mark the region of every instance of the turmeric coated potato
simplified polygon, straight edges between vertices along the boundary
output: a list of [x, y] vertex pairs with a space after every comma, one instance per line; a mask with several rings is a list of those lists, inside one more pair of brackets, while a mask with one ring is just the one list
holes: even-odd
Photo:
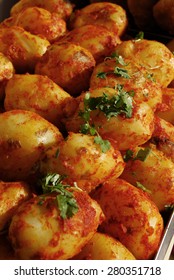
[[73, 259], [78, 260], [135, 260], [135, 258], [129, 250], [120, 242], [114, 238], [106, 234], [98, 232], [96, 232], [93, 236], [88, 242], [82, 249], [80, 253], [73, 258]]
[[[49, 11], [42, 8], [36, 7], [28, 7], [12, 17], [11, 24], [12, 25], [20, 26], [21, 27], [32, 34], [36, 35], [40, 35], [44, 37], [49, 41], [52, 42], [59, 38], [61, 36], [66, 32], [66, 22], [56, 13], [50, 13]], [[11, 19], [7, 19], [3, 24], [9, 24], [10, 20]]]
[[7, 81], [11, 78], [12, 78], [13, 75], [15, 71], [12, 63], [4, 54], [0, 52], [0, 101], [2, 100], [4, 96], [5, 86]]
[[123, 42], [116, 47], [115, 51], [124, 58], [127, 59], [131, 59], [135, 61], [137, 63], [143, 66], [147, 69], [148, 73], [151, 73], [156, 81], [160, 83], [163, 87], [167, 87], [174, 78], [174, 57], [171, 51], [163, 44], [157, 41], [141, 39], [142, 40], [128, 40]]
[[117, 45], [117, 44], [121, 42], [118, 36], [113, 33], [112, 31], [108, 30], [102, 26], [99, 26], [90, 24], [90, 25], [81, 26], [74, 29], [69, 32], [57, 41], [61, 42], [65, 42], [74, 43], [79, 45], [89, 50], [93, 56], [96, 62], [97, 63], [101, 62], [107, 56], [109, 56]]
[[109, 234], [120, 241], [123, 245], [127, 247], [130, 252], [134, 255], [136, 259], [149, 259], [153, 258], [159, 246], [163, 231], [163, 220], [156, 206], [143, 191], [137, 188], [125, 181], [120, 179], [117, 179], [113, 181], [107, 181], [100, 187], [95, 191], [93, 196], [98, 202], [101, 207], [106, 218], [101, 225], [100, 228], [103, 232]]
[[26, 31], [21, 27], [15, 26], [11, 26], [13, 27], [5, 28], [0, 28], [0, 52], [1, 52], [9, 58], [13, 64], [16, 70], [21, 72], [30, 71], [34, 69], [36, 63], [41, 56], [46, 52], [47, 48], [50, 44], [47, 40], [36, 35], [32, 35], [32, 34]]
[[63, 138], [58, 128], [53, 125], [44, 119], [36, 113], [22, 110], [12, 110], [0, 114], [0, 152], [1, 156], [0, 167], [0, 179], [6, 181], [21, 180], [25, 179], [30, 175], [36, 171], [35, 169], [37, 166], [37, 162], [46, 149], [55, 144], [59, 143]]
[[174, 35], [174, 4], [173, 0], [159, 0], [153, 7], [153, 14], [155, 19], [157, 23], [161, 28], [162, 29], [173, 35]]
[[92, 237], [96, 231], [99, 225], [103, 220], [104, 217], [101, 209], [97, 202], [91, 199], [86, 192], [79, 190], [72, 190], [78, 206], [78, 211], [71, 217], [63, 220], [57, 205], [56, 194], [41, 196], [36, 197], [22, 204], [18, 209], [11, 222], [9, 230], [9, 238], [17, 258], [22, 259], [61, 260], [71, 258], [78, 253], [81, 249]]
[[88, 89], [89, 84], [89, 80], [92, 72], [95, 65], [95, 60], [91, 53], [86, 49], [80, 46], [70, 43], [55, 43], [50, 46], [45, 54], [36, 65], [35, 70], [36, 74], [46, 75], [71, 95], [77, 95], [81, 93], [81, 91]]
[[0, 231], [4, 230], [9, 224], [11, 220], [11, 219], [19, 205], [26, 200], [31, 196], [31, 192], [29, 187], [26, 183], [22, 182], [6, 182], [0, 181]]
[[107, 2], [101, 3], [93, 3], [79, 10], [75, 10], [70, 19], [70, 28], [72, 29], [89, 24], [101, 25], [102, 26], [108, 29], [116, 34], [116, 35], [121, 36], [123, 35], [127, 27], [128, 21], [127, 17], [126, 12], [122, 7], [116, 4], [111, 3]]
[[39, 7], [47, 10], [52, 13], [56, 12], [58, 16], [66, 20], [71, 15], [73, 8], [73, 6], [70, 1], [58, 0], [21, 0], [16, 3], [16, 4], [12, 6], [11, 11], [10, 11], [12, 16], [13, 15], [17, 14], [23, 10], [29, 7]]
[[67, 139], [55, 147], [51, 147], [46, 154], [46, 157], [41, 160], [41, 173], [47, 174], [48, 173], [58, 173], [62, 175], [64, 174], [67, 175], [66, 181], [71, 184], [74, 182], [77, 182], [78, 186], [88, 192], [97, 187], [101, 183], [113, 175], [117, 177], [123, 172], [124, 166], [124, 162], [122, 158], [121, 154], [118, 150], [114, 150], [112, 146], [107, 150], [103, 152], [101, 145], [96, 143], [95, 136], [86, 135], [79, 133], [70, 133]]
[[15, 109], [19, 109], [31, 111], [35, 112], [50, 122], [61, 128], [61, 119], [63, 114], [63, 110], [64, 104], [68, 98], [73, 98], [70, 95], [46, 76], [39, 75], [33, 74], [15, 74], [8, 82], [5, 89], [5, 95], [4, 106], [6, 111], [14, 110]]
[[[133, 151], [134, 153], [133, 158], [127, 161], [126, 165], [122, 174], [121, 173], [121, 178], [136, 186], [137, 182], [146, 188], [148, 192], [150, 197], [154, 202], [157, 206], [160, 211], [164, 210], [166, 206], [174, 203], [174, 163], [155, 147], [155, 145], [151, 145], [145, 148], [138, 147]], [[147, 155], [142, 160], [140, 156], [138, 156], [141, 149]]]
[[162, 99], [162, 103], [159, 107], [158, 105], [158, 111], [157, 109], [156, 115], [161, 118], [174, 125], [174, 88], [163, 88], [162, 90], [163, 92]]

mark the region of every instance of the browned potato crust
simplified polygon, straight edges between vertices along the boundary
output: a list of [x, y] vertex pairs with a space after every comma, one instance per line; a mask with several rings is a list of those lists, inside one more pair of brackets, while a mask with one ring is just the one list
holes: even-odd
[[158, 111], [157, 109], [156, 115], [157, 115], [161, 118], [174, 125], [174, 88], [163, 88], [162, 91], [163, 91], [162, 100], [162, 104], [158, 106]]
[[101, 207], [103, 211], [106, 218], [101, 225], [101, 230], [120, 240], [121, 243], [125, 245], [136, 258], [137, 259], [151, 259], [157, 251], [161, 238], [163, 231], [163, 220], [156, 206], [143, 191], [133, 186], [127, 182], [121, 179], [117, 179], [111, 182], [107, 181], [100, 187], [96, 190], [93, 197], [97, 200]]
[[50, 46], [45, 54], [36, 65], [35, 72], [37, 74], [46, 75], [71, 95], [76, 95], [80, 94], [83, 90], [87, 90], [89, 86], [89, 80], [92, 72], [95, 65], [95, 60], [91, 53], [86, 49], [80, 46], [76, 45], [72, 43], [55, 43]]

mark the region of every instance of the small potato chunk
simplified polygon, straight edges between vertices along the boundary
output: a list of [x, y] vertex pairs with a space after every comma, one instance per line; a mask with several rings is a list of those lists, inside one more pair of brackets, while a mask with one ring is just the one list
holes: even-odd
[[103, 220], [104, 217], [100, 207], [97, 202], [91, 199], [86, 192], [74, 190], [73, 193], [78, 206], [78, 210], [71, 218], [61, 219], [56, 200], [56, 194], [36, 197], [24, 203], [18, 209], [11, 222], [9, 230], [9, 237], [17, 258], [21, 259], [62, 260], [70, 258], [79, 253], [81, 249], [92, 237], [96, 231], [99, 225]]
[[88, 49], [90, 51], [94, 58], [96, 62], [97, 63], [101, 62], [107, 56], [109, 56], [120, 41], [119, 37], [112, 32], [101, 26], [93, 25], [86, 25], [74, 29], [69, 32], [58, 41], [61, 42], [66, 42], [78, 44], [84, 48]]
[[23, 28], [27, 31], [31, 33], [31, 34], [44, 36], [48, 41], [52, 42], [59, 38], [61, 36], [66, 32], [66, 23], [63, 19], [59, 17], [59, 15], [55, 13], [51, 13], [47, 10], [37, 7], [30, 7], [23, 10], [18, 14], [13, 16], [13, 25], [19, 26]]
[[122, 158], [121, 154], [118, 150], [114, 150], [112, 146], [106, 152], [102, 152], [100, 144], [95, 143], [95, 139], [94, 136], [86, 135], [78, 133], [70, 133], [66, 141], [62, 141], [58, 146], [48, 150], [46, 156], [41, 163], [41, 173], [47, 174], [48, 173], [57, 173], [68, 176], [66, 180], [68, 183], [73, 184], [73, 182], [77, 182], [78, 186], [88, 192], [97, 187], [101, 183], [113, 175], [117, 177], [123, 172], [124, 166], [124, 162]]
[[9, 223], [16, 210], [19, 206], [20, 204], [26, 200], [31, 196], [31, 192], [28, 185], [26, 183], [22, 182], [6, 182], [0, 181], [0, 231], [2, 231]]
[[13, 110], [0, 114], [0, 152], [1, 156], [0, 165], [0, 179], [6, 181], [23, 180], [36, 171], [35, 169], [37, 164], [37, 162], [46, 149], [55, 144], [58, 144], [63, 138], [58, 128], [53, 125], [44, 119], [36, 113], [22, 110]]
[[55, 43], [50, 46], [45, 54], [36, 65], [35, 72], [37, 74], [46, 75], [71, 95], [76, 95], [80, 94], [83, 90], [87, 90], [89, 86], [89, 80], [92, 72], [95, 65], [95, 60], [91, 53], [86, 49], [80, 46], [70, 43]]
[[135, 260], [135, 258], [129, 250], [120, 242], [107, 234], [96, 232], [90, 240], [82, 249], [80, 253], [73, 258], [75, 260]]
[[17, 71], [24, 72], [33, 70], [38, 59], [46, 52], [47, 48], [50, 44], [47, 40], [36, 35], [32, 35], [32, 34], [26, 31], [21, 27], [15, 26], [11, 26], [13, 27], [5, 28], [0, 28], [0, 52], [4, 53], [11, 61]]
[[158, 82], [164, 87], [167, 87], [174, 78], [174, 57], [171, 51], [163, 44], [159, 42], [151, 40], [147, 40], [143, 39], [141, 40], [131, 40], [125, 41], [120, 44], [117, 46], [115, 51], [124, 58], [127, 59], [131, 59], [133, 60], [147, 69], [148, 73], [154, 74], [153, 75], [154, 79]]
[[163, 88], [162, 91], [163, 93], [162, 98], [162, 102], [161, 106], [158, 106], [158, 109], [156, 113], [157, 116], [174, 125], [174, 88]]
[[89, 24], [94, 24], [95, 21], [95, 25], [100, 25], [108, 29], [113, 32], [118, 36], [122, 36], [125, 31], [127, 27], [128, 22], [125, 10], [120, 6], [119, 5], [107, 2], [103, 2], [105, 3], [95, 3], [88, 5], [80, 10], [76, 10], [70, 19], [70, 28], [72, 29]]
[[47, 10], [52, 13], [57, 13], [59, 17], [65, 19], [66, 21], [71, 14], [73, 9], [73, 5], [69, 2], [71, 1], [57, 0], [21, 0], [16, 3], [16, 4], [12, 6], [11, 11], [10, 11], [12, 16], [13, 15], [17, 14], [23, 10], [29, 7], [39, 7]]
[[0, 52], [0, 102], [3, 99], [4, 95], [5, 89], [4, 89], [7, 82], [14, 74], [15, 71], [12, 63], [4, 54]]
[[153, 14], [156, 21], [161, 28], [171, 34], [174, 35], [174, 4], [173, 0], [159, 0], [153, 7]]
[[21, 109], [35, 112], [40, 115], [47, 120], [61, 128], [61, 119], [63, 114], [63, 110], [64, 104], [68, 98], [72, 98], [70, 95], [46, 76], [30, 74], [25, 74], [21, 75], [16, 73], [8, 82], [5, 89], [5, 96], [4, 105], [6, 112], [15, 109]]
[[[153, 258], [159, 246], [163, 231], [163, 220], [156, 206], [143, 191], [133, 186], [127, 182], [121, 179], [117, 179], [111, 182], [107, 181], [101, 187], [96, 190], [93, 196], [98, 202], [101, 207], [106, 218], [101, 225], [101, 230], [119, 240], [123, 245], [127, 247], [130, 252], [134, 255], [136, 259], [149, 259]], [[148, 173], [145, 174], [148, 176]]]
[[[155, 145], [150, 145], [148, 148], [149, 149], [146, 158], [142, 159], [131, 159], [127, 161], [126, 166], [122, 174], [121, 173], [121, 178], [136, 186], [139, 183], [147, 189], [149, 196], [154, 202], [157, 206], [160, 211], [164, 210], [166, 205], [174, 204], [174, 163], [155, 147]], [[135, 157], [141, 149], [146, 154], [147, 148], [137, 147], [134, 151]]]

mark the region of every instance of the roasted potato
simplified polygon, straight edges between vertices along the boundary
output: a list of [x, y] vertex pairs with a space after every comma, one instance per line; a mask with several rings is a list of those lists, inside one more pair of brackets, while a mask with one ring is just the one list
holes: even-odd
[[[149, 196], [154, 202], [157, 206], [160, 211], [165, 210], [166, 205], [174, 204], [174, 164], [169, 158], [164, 155], [164, 153], [156, 149], [155, 145], [151, 145], [144, 148], [142, 147], [138, 147], [133, 151], [134, 153], [133, 158], [127, 161], [126, 165], [123, 172], [120, 177], [132, 184], [136, 186], [139, 183], [147, 189]], [[142, 158], [138, 155], [142, 153], [146, 155]]]
[[19, 109], [31, 111], [35, 112], [50, 122], [56, 125], [61, 129], [61, 120], [63, 113], [64, 104], [68, 98], [72, 98], [70, 95], [46, 76], [39, 75], [33, 74], [15, 74], [8, 82], [5, 89], [5, 95], [4, 106], [6, 111], [14, 110], [15, 109]]
[[148, 73], [153, 75], [153, 78], [158, 82], [164, 87], [167, 87], [174, 78], [174, 57], [171, 51], [163, 44], [159, 42], [151, 40], [142, 39], [140, 40], [130, 40], [124, 41], [116, 47], [115, 51], [125, 59], [129, 59], [133, 60], [138, 64], [145, 67], [146, 68]]
[[161, 118], [174, 125], [174, 88], [163, 88], [162, 91], [163, 92], [162, 97], [162, 103], [159, 107], [158, 105], [158, 111], [157, 109], [156, 115], [157, 115]]
[[80, 253], [73, 258], [75, 260], [135, 260], [135, 258], [129, 250], [120, 242], [114, 238], [106, 234], [98, 232], [96, 232], [93, 236], [88, 242], [82, 249]]
[[35, 173], [38, 161], [44, 151], [53, 145], [59, 143], [63, 138], [58, 128], [53, 125], [44, 119], [36, 113], [23, 110], [12, 110], [0, 114], [0, 152], [1, 156], [0, 167], [0, 179], [5, 181], [22, 180], [26, 179], [31, 173]]
[[116, 35], [121, 36], [123, 35], [127, 27], [128, 21], [127, 17], [126, 12], [122, 7], [116, 4], [105, 2], [103, 3], [95, 3], [88, 5], [85, 7], [79, 10], [75, 10], [74, 14], [71, 16], [70, 21], [70, 28], [73, 29], [84, 25], [91, 24], [100, 25], [108, 29], [116, 34]]
[[0, 25], [9, 26], [7, 25], [19, 26], [23, 28], [27, 31], [31, 33], [31, 34], [43, 36], [45, 38], [49, 41], [52, 42], [56, 40], [66, 32], [66, 23], [62, 18], [61, 19], [57, 13], [50, 13], [49, 11], [42, 8], [36, 7], [30, 7], [23, 10], [16, 15], [14, 15], [11, 19], [7, 19]]
[[32, 34], [26, 31], [21, 27], [15, 26], [11, 26], [13, 27], [5, 28], [0, 28], [0, 51], [10, 59], [14, 66], [17, 71], [24, 72], [29, 71], [33, 71], [36, 63], [41, 56], [46, 52], [47, 48], [50, 44], [47, 40], [36, 35], [32, 35]]
[[69, 183], [77, 182], [78, 186], [88, 192], [97, 187], [101, 183], [113, 175], [118, 177], [123, 172], [124, 166], [124, 162], [122, 158], [121, 154], [118, 150], [114, 150], [112, 146], [104, 153], [101, 146], [95, 142], [95, 136], [86, 135], [78, 133], [70, 133], [66, 141], [62, 141], [59, 145], [48, 150], [45, 157], [41, 160], [41, 173], [45, 174], [50, 173], [58, 173], [62, 175], [64, 174], [68, 176], [66, 180]]
[[78, 211], [71, 217], [63, 220], [60, 214], [56, 201], [56, 194], [34, 197], [33, 199], [29, 200], [21, 205], [12, 219], [9, 230], [9, 238], [16, 255], [17, 259], [37, 259], [62, 260], [70, 258], [77, 254], [81, 249], [92, 237], [96, 231], [99, 225], [103, 220], [104, 216], [100, 207], [97, 202], [91, 199], [86, 192], [78, 190], [72, 190], [78, 206]]
[[5, 86], [8, 80], [14, 75], [15, 71], [15, 70], [12, 63], [4, 54], [0, 52], [0, 101], [3, 100], [5, 90]]
[[31, 191], [28, 185], [24, 182], [6, 182], [0, 181], [0, 231], [4, 230], [9, 224], [11, 220], [11, 219], [19, 205], [26, 200], [31, 196]]
[[81, 26], [72, 30], [57, 41], [61, 42], [60, 41], [78, 44], [79, 45], [89, 50], [93, 56], [96, 62], [97, 63], [101, 62], [107, 56], [109, 56], [120, 41], [119, 37], [109, 30], [108, 30], [102, 26], [92, 25], [93, 24], [89, 25]]
[[71, 15], [73, 8], [73, 6], [70, 1], [58, 0], [48, 0], [50, 1], [44, 0], [21, 0], [16, 3], [16, 4], [12, 6], [11, 11], [11, 15], [13, 15], [17, 14], [23, 10], [29, 7], [39, 7], [47, 10], [52, 13], [56, 12], [59, 16], [60, 17], [66, 20]]
[[[106, 218], [100, 226], [100, 230], [118, 239], [123, 245], [127, 247], [130, 252], [134, 255], [136, 259], [149, 259], [153, 258], [159, 246], [163, 231], [163, 220], [156, 206], [143, 191], [139, 189], [125, 181], [120, 179], [115, 180], [111, 182], [107, 181], [100, 187], [94, 192], [93, 197], [97, 200], [101, 207]], [[147, 178], [147, 172], [146, 175]]]
[[80, 46], [70, 43], [55, 43], [50, 46], [45, 54], [36, 65], [35, 70], [36, 74], [46, 75], [71, 95], [76, 95], [80, 94], [82, 90], [87, 90], [89, 86], [89, 80], [92, 72], [95, 65], [95, 60], [91, 53], [86, 49]]

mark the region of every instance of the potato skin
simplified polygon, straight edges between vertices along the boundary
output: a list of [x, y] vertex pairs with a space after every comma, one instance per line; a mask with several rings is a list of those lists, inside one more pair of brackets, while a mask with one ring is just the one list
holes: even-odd
[[70, 29], [72, 29], [89, 24], [93, 24], [95, 21], [95, 25], [101, 25], [115, 33], [116, 35], [121, 36], [122, 36], [126, 29], [128, 22], [125, 10], [120, 6], [119, 5], [107, 2], [103, 2], [105, 3], [96, 3], [90, 4], [83, 8], [79, 10], [76, 10], [70, 19]]
[[112, 31], [108, 30], [102, 26], [99, 26], [90, 24], [90, 25], [81, 26], [72, 30], [66, 34], [61, 38], [57, 41], [62, 42], [66, 42], [78, 44], [83, 47], [89, 50], [93, 56], [96, 62], [97, 63], [102, 62], [105, 57], [110, 55], [114, 49], [121, 41], [118, 36], [113, 33]]
[[102, 231], [118, 239], [123, 245], [127, 247], [130, 252], [134, 255], [136, 259], [152, 259], [158, 248], [162, 236], [163, 228], [163, 220], [156, 206], [143, 191], [133, 186], [127, 182], [121, 179], [117, 179], [111, 182], [107, 181], [99, 188], [95, 192], [93, 196], [97, 201], [101, 207], [106, 218], [100, 227]]
[[88, 242], [82, 249], [80, 253], [73, 258], [75, 260], [135, 260], [135, 258], [129, 250], [120, 242], [114, 238], [106, 234], [98, 232], [96, 232], [93, 236]]
[[63, 113], [64, 104], [69, 98], [71, 99], [72, 97], [60, 87], [56, 84], [50, 79], [46, 76], [39, 75], [35, 74], [15, 74], [8, 82], [5, 89], [5, 95], [4, 106], [6, 111], [17, 109], [32, 111], [38, 114], [50, 122], [56, 125], [60, 128], [61, 126], [61, 120]]
[[31, 196], [31, 192], [29, 187], [26, 183], [22, 182], [6, 182], [0, 181], [0, 231], [2, 231], [9, 223], [16, 210], [19, 206], [20, 204], [26, 200]]
[[0, 152], [1, 156], [0, 167], [0, 179], [5, 181], [22, 180], [26, 179], [31, 173], [35, 173], [35, 169], [37, 162], [46, 149], [55, 144], [58, 144], [63, 138], [58, 128], [53, 125], [41, 117], [36, 113], [23, 110], [13, 110], [0, 114]]
[[16, 4], [12, 6], [10, 13], [13, 15], [17, 14], [28, 7], [39, 7], [47, 10], [51, 12], [52, 13], [56, 12], [59, 16], [60, 17], [66, 20], [70, 16], [72, 12], [73, 6], [69, 1], [59, 0], [21, 0], [16, 3]]
[[[68, 219], [61, 219], [59, 211], [56, 202], [56, 194], [46, 195], [43, 200], [43, 196], [36, 197], [24, 203], [18, 209], [11, 222], [9, 230], [9, 237], [15, 252], [18, 259], [37, 259], [62, 260], [70, 258], [77, 254], [80, 250], [91, 238], [97, 229], [98, 225], [102, 222], [104, 217], [100, 207], [97, 202], [91, 199], [86, 192], [73, 190], [73, 192], [79, 208], [75, 215]], [[39, 205], [41, 200], [43, 205]]]
[[12, 24], [24, 28], [24, 29], [32, 34], [36, 35], [40, 35], [47, 39], [49, 42], [53, 42], [61, 36], [66, 32], [66, 22], [55, 13], [50, 13], [49, 11], [42, 8], [36, 7], [28, 7], [16, 15], [14, 15]]
[[[150, 191], [149, 196], [154, 202], [157, 206], [160, 211], [165, 210], [165, 205], [169, 205], [174, 203], [174, 163], [153, 145], [148, 148], [150, 148], [150, 152], [147, 157], [144, 161], [138, 160], [130, 160], [127, 162], [124, 170], [120, 177], [123, 179], [136, 186], [137, 182], [141, 183], [146, 189]], [[145, 148], [137, 147], [134, 151], [136, 155], [139, 150]]]
[[92, 72], [95, 65], [95, 60], [91, 53], [86, 49], [80, 46], [70, 43], [55, 43], [50, 46], [45, 54], [36, 65], [35, 70], [36, 74], [46, 75], [70, 94], [74, 96], [80, 94], [83, 90], [87, 90], [89, 86], [89, 80]]
[[16, 71], [25, 72], [33, 70], [38, 59], [46, 52], [47, 48], [50, 44], [47, 40], [36, 35], [32, 35], [32, 34], [26, 31], [21, 27], [15, 26], [11, 26], [13, 27], [5, 28], [0, 28], [0, 52], [4, 53], [11, 61], [15, 67]]
[[171, 51], [163, 44], [159, 42], [152, 40], [147, 40], [143, 39], [141, 40], [128, 40], [123, 42], [116, 47], [116, 51], [124, 58], [131, 59], [138, 63], [142, 65], [147, 69], [148, 73], [152, 73], [156, 81], [160, 83], [163, 87], [167, 87], [174, 78], [174, 57]]
[[[101, 147], [94, 142], [94, 136], [86, 135], [78, 133], [70, 133], [66, 141], [62, 141], [59, 145], [48, 150], [45, 157], [41, 161], [41, 173], [47, 174], [48, 173], [55, 173], [64, 174], [68, 176], [66, 180], [70, 185], [76, 182], [79, 187], [88, 192], [95, 188], [109, 177], [114, 176], [118, 177], [123, 171], [124, 167], [124, 162], [122, 158], [121, 154], [118, 150], [114, 150], [112, 146], [105, 153], [101, 151]], [[57, 152], [58, 150], [58, 156], [55, 156]]]

